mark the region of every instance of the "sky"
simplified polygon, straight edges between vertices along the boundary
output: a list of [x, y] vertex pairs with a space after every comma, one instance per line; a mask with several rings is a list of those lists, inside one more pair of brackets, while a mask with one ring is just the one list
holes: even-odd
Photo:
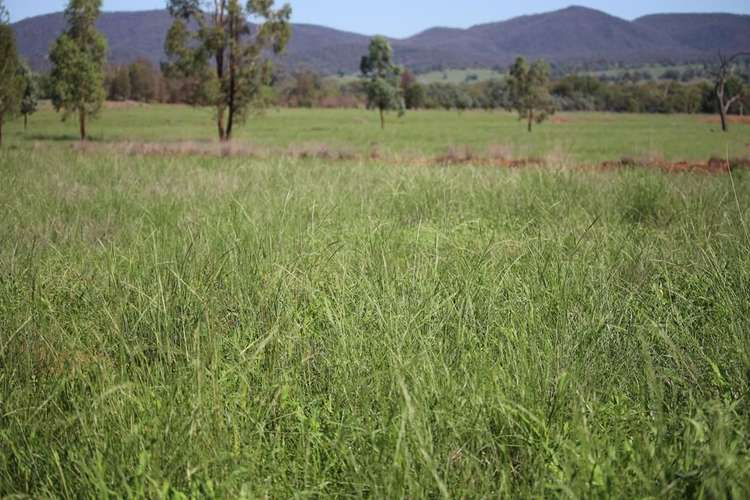
[[[565, 1], [547, 0], [525, 0], [521, 2], [508, 0], [286, 0], [293, 6], [293, 22], [317, 24], [369, 35], [380, 34], [396, 37], [408, 37], [430, 27], [441, 26], [465, 28], [475, 24], [505, 20], [520, 15], [539, 13], [564, 8], [572, 3], [598, 9], [622, 18], [631, 19], [647, 14], [663, 12], [727, 12], [750, 15], [750, 0], [569, 0]], [[13, 22], [33, 16], [62, 10], [67, 2], [63, 0], [4, 0]], [[164, 8], [167, 0], [103, 0], [103, 11], [142, 10]]]

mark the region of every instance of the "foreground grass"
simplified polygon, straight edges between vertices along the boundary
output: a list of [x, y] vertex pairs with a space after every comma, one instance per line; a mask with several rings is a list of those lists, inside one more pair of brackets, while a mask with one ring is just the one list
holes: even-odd
[[750, 338], [750, 242], [745, 224], [750, 218], [750, 178], [743, 172], [729, 176], [669, 176], [639, 169], [601, 174], [479, 168], [428, 168], [227, 159], [78, 155], [66, 148], [0, 152], [0, 436], [0, 495], [87, 497], [438, 497], [747, 497], [750, 493]]
[[[468, 147], [478, 154], [492, 148], [516, 158], [551, 157], [555, 162], [584, 163], [619, 160], [624, 157], [639, 158], [663, 157], [669, 160], [707, 161], [711, 156], [747, 157], [750, 153], [750, 124], [734, 124], [727, 134], [721, 133], [716, 117], [679, 115], [640, 115], [593, 113], [572, 113], [555, 115], [550, 122], [537, 126], [530, 135], [514, 113], [475, 111], [468, 112], [428, 111], [410, 112], [400, 119], [391, 113], [386, 131], [381, 131], [377, 113], [364, 110], [272, 109], [259, 116], [251, 116], [246, 125], [236, 130], [235, 141], [243, 145], [286, 149], [321, 144], [332, 150], [361, 154], [376, 151], [383, 155], [402, 154], [414, 156], [444, 154], [447, 149]], [[90, 132], [96, 142], [133, 142], [216, 141], [212, 110], [168, 105], [135, 106], [103, 110], [101, 118], [90, 123]], [[11, 147], [28, 148], [37, 143], [76, 143], [78, 130], [75, 121], [61, 122], [60, 116], [47, 107], [32, 117], [29, 129], [24, 131], [20, 118], [5, 127]]]

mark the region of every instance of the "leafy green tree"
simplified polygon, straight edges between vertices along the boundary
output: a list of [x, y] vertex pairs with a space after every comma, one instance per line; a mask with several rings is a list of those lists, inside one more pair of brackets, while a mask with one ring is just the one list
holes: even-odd
[[119, 66], [114, 71], [109, 86], [108, 98], [114, 101], [128, 101], [131, 97], [131, 83], [129, 70], [127, 66]]
[[453, 105], [454, 109], [460, 113], [474, 106], [474, 102], [471, 96], [465, 88], [457, 86], [454, 90], [453, 95]]
[[[263, 90], [271, 81], [271, 63], [267, 56], [269, 50], [276, 54], [281, 53], [285, 49], [291, 34], [291, 8], [287, 3], [278, 10], [273, 9], [274, 0], [248, 0], [244, 6], [237, 0], [212, 0], [210, 4], [197, 0], [168, 0], [168, 7], [174, 21], [167, 35], [164, 48], [169, 60], [164, 66], [165, 73], [170, 77], [191, 81], [186, 89], [193, 93], [191, 101], [197, 104], [213, 106], [216, 110], [216, 120], [219, 138], [223, 141], [230, 141], [235, 123], [245, 119], [250, 109], [262, 106], [265, 96]], [[259, 23], [252, 27], [248, 24], [248, 18], [257, 19]], [[188, 26], [191, 22], [198, 28], [192, 31]]]
[[713, 74], [715, 82], [715, 93], [718, 105], [722, 129], [724, 132], [728, 132], [728, 122], [727, 117], [733, 105], [741, 100], [745, 89], [743, 80], [737, 75], [737, 65], [738, 59], [745, 57], [750, 57], [750, 53], [742, 52], [728, 57], [719, 54], [719, 63], [718, 67]]
[[383, 36], [376, 36], [370, 42], [368, 54], [362, 57], [360, 67], [362, 75], [366, 80], [365, 87], [368, 109], [378, 108], [380, 114], [381, 128], [385, 129], [385, 110], [397, 110], [401, 117], [404, 113], [404, 101], [399, 80], [402, 69], [393, 63], [393, 51], [388, 41]]
[[541, 123], [554, 113], [554, 103], [548, 89], [549, 81], [549, 67], [544, 61], [540, 60], [533, 63], [529, 66], [524, 58], [519, 57], [511, 68], [510, 77], [508, 81], [510, 102], [510, 108], [518, 111], [520, 120], [528, 120], [528, 131], [532, 132], [532, 123]]
[[38, 102], [40, 90], [37, 78], [26, 64], [20, 64], [19, 75], [22, 82], [22, 90], [20, 108], [20, 112], [24, 118], [24, 130], [27, 130], [28, 121], [28, 117], [36, 112], [38, 107]]
[[158, 79], [154, 67], [148, 60], [142, 59], [138, 59], [130, 64], [128, 68], [130, 87], [130, 93], [131, 99], [141, 102], [151, 102], [156, 98], [157, 92], [157, 85]]
[[105, 97], [104, 80], [104, 72], [107, 50], [106, 39], [95, 29], [95, 24], [100, 14], [101, 0], [70, 0], [64, 14], [67, 24], [67, 29], [57, 40], [53, 46], [50, 55], [53, 68], [51, 72], [51, 84], [52, 102], [56, 110], [64, 112], [63, 120], [73, 114], [78, 114], [80, 136], [82, 141], [86, 140], [86, 118], [96, 116], [100, 110]]
[[507, 107], [508, 99], [508, 87], [505, 81], [494, 78], [486, 82], [485, 86], [486, 104], [486, 108], [490, 109], [503, 108]]
[[418, 82], [417, 78], [407, 69], [402, 74], [400, 84], [403, 95], [405, 108], [410, 110], [419, 109], [425, 106], [426, 95], [424, 86]]
[[455, 102], [454, 95], [454, 85], [440, 82], [436, 82], [429, 84], [426, 88], [426, 99], [427, 103], [430, 108], [441, 108], [447, 111], [453, 108]]
[[323, 81], [320, 75], [308, 70], [302, 70], [294, 73], [287, 85], [282, 92], [283, 98], [286, 104], [289, 105], [310, 108], [314, 106], [321, 98], [323, 93]]
[[19, 109], [22, 91], [22, 80], [19, 74], [19, 62], [14, 32], [9, 23], [9, 16], [1, 0], [0, 1], [0, 145], [2, 145], [2, 134], [3, 124], [6, 118], [15, 115]]

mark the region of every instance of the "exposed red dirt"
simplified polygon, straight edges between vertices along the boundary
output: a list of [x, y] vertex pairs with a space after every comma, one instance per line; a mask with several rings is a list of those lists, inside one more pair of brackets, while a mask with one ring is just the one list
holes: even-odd
[[684, 161], [674, 162], [670, 162], [662, 160], [649, 161], [645, 161], [634, 163], [630, 160], [612, 161], [601, 162], [595, 169], [602, 171], [607, 171], [633, 167], [654, 168], [671, 173], [676, 173], [695, 172], [712, 174], [725, 173], [735, 169], [746, 168], [750, 168], [750, 159], [732, 159], [728, 161], [724, 159], [712, 158], [705, 162], [690, 162]]
[[537, 157], [515, 158], [498, 153], [480, 154], [467, 147], [451, 147], [444, 155], [426, 156], [417, 154], [389, 155], [374, 147], [368, 154], [332, 148], [324, 144], [307, 144], [289, 147], [285, 150], [276, 150], [249, 145], [212, 143], [183, 142], [179, 143], [77, 143], [72, 147], [78, 152], [114, 151], [130, 155], [153, 156], [191, 156], [240, 157], [260, 159], [276, 157], [283, 157], [301, 160], [316, 159], [334, 162], [348, 161], [363, 162], [369, 161], [387, 164], [423, 166], [482, 166], [504, 168], [523, 168], [548, 166], [592, 171], [610, 171], [628, 168], [650, 168], [672, 173], [697, 172], [711, 174], [722, 173], [741, 168], [750, 169], [750, 157], [726, 160], [714, 157], [705, 162], [668, 161], [656, 156], [635, 158], [627, 157], [614, 161], [605, 161], [595, 164], [560, 164], [550, 157], [543, 158]]
[[555, 124], [566, 124], [570, 122], [571, 121], [569, 118], [557, 115], [550, 117], [550, 123]]

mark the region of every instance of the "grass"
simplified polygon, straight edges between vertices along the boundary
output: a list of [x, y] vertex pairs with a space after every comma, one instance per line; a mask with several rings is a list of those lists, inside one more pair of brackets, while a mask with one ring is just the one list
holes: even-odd
[[[624, 157], [663, 157], [670, 160], [706, 160], [712, 156], [744, 157], [750, 154], [750, 125], [733, 125], [728, 134], [721, 133], [718, 121], [711, 123], [712, 117], [701, 115], [640, 115], [593, 113], [570, 113], [556, 115], [551, 121], [536, 127], [532, 134], [527, 133], [525, 125], [510, 113], [477, 111], [460, 113], [440, 111], [409, 112], [401, 120], [391, 113], [386, 131], [381, 131], [377, 113], [363, 110], [325, 110], [271, 109], [262, 116], [251, 117], [246, 126], [238, 128], [234, 138], [239, 144], [284, 149], [292, 147], [325, 145], [332, 149], [368, 153], [375, 149], [387, 155], [439, 155], [454, 147], [468, 147], [478, 152], [500, 147], [519, 158], [553, 156], [577, 163], [583, 163], [618, 160]], [[150, 142], [197, 141], [216, 141], [211, 111], [180, 106], [134, 106], [103, 111], [100, 119], [90, 123], [90, 133], [97, 142], [145, 141]], [[73, 122], [61, 123], [59, 116], [47, 108], [32, 117], [30, 129], [24, 133], [20, 119], [5, 127], [9, 142], [25, 148], [39, 142], [74, 143], [77, 136], [77, 124]]]
[[495, 70], [482, 68], [470, 69], [460, 70], [450, 69], [443, 71], [433, 71], [419, 74], [417, 77], [420, 82], [424, 84], [437, 83], [450, 83], [454, 84], [469, 83], [494, 79], [504, 79], [507, 74]]
[[[0, 497], [282, 498], [333, 497], [418, 498], [453, 497], [589, 497], [742, 498], [750, 495], [750, 234], [750, 175], [744, 170], [730, 175], [666, 174], [638, 167], [589, 174], [562, 168], [431, 167], [351, 161], [148, 156], [75, 150], [63, 142], [27, 140], [15, 129], [0, 154], [0, 388]], [[105, 114], [107, 138], [159, 136], [134, 125], [143, 110]], [[290, 141], [307, 126], [304, 113], [283, 112], [242, 132], [277, 129]], [[183, 134], [207, 137], [192, 112], [161, 108], [151, 127], [178, 139], [178, 129], [157, 125], [165, 116], [180, 117]], [[56, 124], [41, 125], [44, 115], [34, 120], [40, 134], [68, 133]], [[253, 140], [284, 141], [263, 131]], [[317, 113], [326, 120], [356, 115]]]

